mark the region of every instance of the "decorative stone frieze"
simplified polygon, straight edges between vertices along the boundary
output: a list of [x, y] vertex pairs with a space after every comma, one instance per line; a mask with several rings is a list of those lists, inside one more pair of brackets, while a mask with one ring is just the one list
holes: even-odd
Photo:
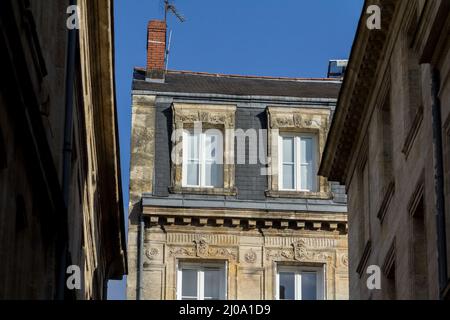
[[266, 251], [266, 260], [274, 260], [279, 261], [290, 260], [299, 261], [318, 262], [325, 263], [333, 259], [333, 253], [329, 251], [319, 250], [307, 246], [304, 240], [301, 239], [291, 244], [291, 248], [268, 248]]
[[204, 258], [221, 258], [226, 259], [237, 260], [238, 255], [237, 248], [210, 246], [205, 239], [202, 239], [190, 246], [171, 246], [169, 250], [169, 256], [175, 257], [177, 258], [181, 257]]

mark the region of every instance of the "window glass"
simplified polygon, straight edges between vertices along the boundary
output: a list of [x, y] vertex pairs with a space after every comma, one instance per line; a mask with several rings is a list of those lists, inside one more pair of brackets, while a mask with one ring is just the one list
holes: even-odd
[[279, 275], [279, 299], [282, 300], [295, 300], [295, 273], [285, 272], [280, 272]]
[[302, 300], [316, 300], [317, 298], [317, 273], [315, 272], [302, 272], [301, 275], [301, 280]]
[[309, 137], [300, 137], [300, 167], [300, 190], [313, 190], [313, 175], [314, 177], [313, 168], [313, 139]]
[[216, 300], [220, 299], [220, 286], [221, 274], [220, 269], [216, 268], [205, 268], [204, 273], [204, 299], [207, 300]]
[[295, 189], [295, 158], [294, 153], [295, 149], [294, 144], [294, 137], [283, 137], [282, 141], [283, 141], [282, 149], [283, 153], [282, 175], [283, 175], [282, 186], [283, 189], [287, 189], [291, 190]]
[[186, 181], [187, 185], [195, 186], [199, 185], [199, 166], [200, 168], [199, 162], [200, 158], [199, 157], [199, 141], [200, 135], [194, 135], [191, 131], [187, 135], [187, 155], [186, 176]]
[[222, 160], [221, 144], [222, 146], [220, 134], [212, 132], [214, 133], [209, 132], [205, 134], [205, 186], [214, 187], [223, 187], [223, 168], [221, 158]]
[[196, 300], [198, 295], [197, 291], [197, 285], [198, 281], [197, 274], [197, 270], [186, 269], [182, 269], [182, 300]]
[[294, 161], [294, 138], [292, 137], [283, 137], [283, 163], [293, 163]]
[[283, 169], [282, 167], [283, 173], [283, 189], [290, 190], [296, 189], [295, 188], [295, 182], [294, 178], [295, 168], [294, 164], [283, 164]]

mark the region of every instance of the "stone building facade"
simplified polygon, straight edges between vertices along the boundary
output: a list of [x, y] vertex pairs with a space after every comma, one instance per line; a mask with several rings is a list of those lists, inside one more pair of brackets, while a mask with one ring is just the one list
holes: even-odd
[[[382, 0], [378, 1], [366, 1], [360, 22], [347, 71], [319, 173], [324, 176], [346, 185], [349, 198], [349, 251], [350, 299], [449, 299], [449, 270], [448, 260], [450, 245], [450, 143], [450, 2], [446, 0], [427, 1], [423, 0]], [[381, 7], [381, 30], [369, 30], [366, 26], [366, 7], [374, 4]], [[381, 280], [381, 289], [369, 290], [366, 284], [368, 266], [379, 266]]]
[[148, 33], [148, 68], [136, 68], [134, 72], [132, 102], [132, 130], [128, 243], [129, 273], [127, 280], [127, 299], [348, 299], [348, 271], [346, 197], [342, 187], [316, 175], [341, 83], [332, 79], [303, 79], [238, 76], [164, 70], [165, 24], [161, 21], [150, 21]]
[[[120, 279], [126, 272], [126, 251], [120, 176], [120, 169], [114, 79], [113, 40], [113, 21], [112, 0], [91, 1], [87, 0], [71, 1], [52, 0], [40, 1], [2, 0], [0, 4], [0, 71], [0, 261], [0, 299], [106, 299], [107, 280]], [[66, 276], [78, 274], [68, 266], [80, 267], [81, 290], [70, 290], [66, 285]], [[67, 21], [76, 12], [68, 9], [73, 4], [79, 5], [80, 29], [69, 30]]]

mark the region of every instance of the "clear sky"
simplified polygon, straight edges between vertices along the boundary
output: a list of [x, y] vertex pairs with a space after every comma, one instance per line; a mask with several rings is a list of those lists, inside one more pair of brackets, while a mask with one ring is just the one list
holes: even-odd
[[[173, 3], [185, 17], [187, 22], [180, 23], [172, 15], [168, 20], [168, 27], [172, 32], [172, 41], [169, 65], [169, 69], [232, 74], [301, 77], [326, 77], [329, 59], [348, 59], [364, 0], [177, 0]], [[163, 0], [115, 0], [115, 29], [116, 89], [119, 124], [123, 194], [126, 217], [128, 210], [128, 196], [131, 106], [131, 88], [133, 67], [138, 66], [144, 67], [146, 62], [146, 44], [147, 22], [152, 19], [163, 19]], [[109, 285], [108, 299], [125, 299], [125, 281], [112, 281]]]

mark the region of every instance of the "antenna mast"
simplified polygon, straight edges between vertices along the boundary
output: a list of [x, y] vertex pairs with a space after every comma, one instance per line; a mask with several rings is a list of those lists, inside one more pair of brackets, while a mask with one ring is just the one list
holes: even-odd
[[[176, 7], [171, 3], [170, 4], [170, 0], [164, 0], [164, 5], [165, 9], [164, 16], [164, 21], [167, 27], [167, 19], [168, 13], [169, 11], [173, 13], [180, 22], [182, 23], [186, 21], [185, 17], [177, 11]], [[172, 31], [170, 31], [169, 34], [168, 46], [166, 50], [165, 62], [166, 70], [167, 72], [169, 59], [171, 40], [172, 36]]]

